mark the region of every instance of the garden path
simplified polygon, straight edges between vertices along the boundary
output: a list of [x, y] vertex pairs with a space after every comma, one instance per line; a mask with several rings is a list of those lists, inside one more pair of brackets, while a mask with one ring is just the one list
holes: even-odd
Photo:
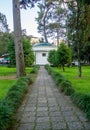
[[66, 96], [59, 92], [53, 80], [46, 70], [45, 70], [43, 66], [41, 66], [37, 76], [36, 80], [30, 89], [24, 101], [17, 114], [17, 122], [14, 128], [12, 129], [17, 130], [90, 130], [90, 123], [85, 116], [85, 114], [78, 108], [73, 104], [69, 97], [70, 96]]

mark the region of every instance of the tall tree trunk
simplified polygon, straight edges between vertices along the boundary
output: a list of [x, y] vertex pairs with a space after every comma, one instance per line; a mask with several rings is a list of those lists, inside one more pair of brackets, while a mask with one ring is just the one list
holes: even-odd
[[77, 45], [77, 49], [78, 53], [77, 51], [78, 55], [78, 76], [81, 77], [82, 75], [82, 74], [81, 68], [82, 70], [81, 65], [80, 50], [80, 43], [79, 36], [80, 38], [79, 33], [79, 25], [80, 27], [79, 23], [80, 13], [79, 7], [80, 8], [78, 4], [77, 17], [77, 26], [76, 35], [77, 39], [76, 37]]
[[[82, 76], [82, 67], [81, 67], [81, 59], [80, 59], [80, 48], [78, 47], [78, 75], [80, 77]], [[78, 45], [79, 46], [79, 45]]]
[[20, 15], [20, 11], [19, 0], [13, 0], [13, 14], [14, 28], [14, 34], [15, 48], [16, 59], [16, 63], [17, 77], [24, 76], [25, 76], [25, 66], [24, 59], [23, 48], [22, 43], [21, 32], [21, 28]]
[[44, 34], [45, 42], [49, 43], [48, 42], [46, 31], [46, 21], [45, 20], [46, 16], [43, 20], [44, 30]]
[[59, 29], [57, 27], [57, 46], [59, 46]]

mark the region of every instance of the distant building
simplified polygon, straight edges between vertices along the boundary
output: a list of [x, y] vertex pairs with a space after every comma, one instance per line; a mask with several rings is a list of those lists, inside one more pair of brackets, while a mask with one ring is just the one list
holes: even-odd
[[30, 35], [30, 38], [31, 44], [39, 43], [40, 39], [41, 38], [37, 37]]
[[35, 64], [38, 65], [42, 65], [49, 64], [48, 59], [47, 61], [48, 56], [48, 52], [51, 50], [56, 50], [57, 48], [54, 44], [46, 43], [38, 43], [32, 46], [34, 47], [32, 48], [34, 52], [35, 56]]

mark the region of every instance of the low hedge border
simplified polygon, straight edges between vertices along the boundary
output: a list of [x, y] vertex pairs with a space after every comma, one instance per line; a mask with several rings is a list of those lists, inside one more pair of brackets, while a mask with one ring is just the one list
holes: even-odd
[[74, 88], [71, 82], [66, 79], [63, 75], [53, 70], [55, 69], [52, 68], [48, 65], [47, 65], [44, 67], [48, 70], [49, 74], [51, 74], [54, 79], [56, 84], [61, 92], [65, 93], [66, 95], [70, 95], [75, 92]]
[[38, 65], [34, 65], [33, 68], [30, 73], [37, 73], [39, 69], [40, 66]]
[[70, 97], [75, 104], [86, 113], [88, 119], [90, 119], [90, 94], [84, 94], [78, 93], [75, 91], [73, 86], [71, 82], [64, 77], [64, 76], [57, 72], [55, 72], [53, 68], [52, 68], [48, 65], [47, 65], [44, 67], [48, 70], [49, 74], [51, 74], [55, 81], [57, 86], [58, 86], [59, 90], [65, 94], [70, 96]]
[[21, 77], [21, 78], [17, 80], [15, 84], [11, 87], [7, 93], [7, 94], [4, 99], [0, 101], [0, 130], [9, 130], [9, 129], [13, 122], [15, 118], [15, 114], [17, 111], [21, 103], [24, 96], [28, 90], [29, 86], [30, 83], [31, 85], [32, 81], [30, 77]]

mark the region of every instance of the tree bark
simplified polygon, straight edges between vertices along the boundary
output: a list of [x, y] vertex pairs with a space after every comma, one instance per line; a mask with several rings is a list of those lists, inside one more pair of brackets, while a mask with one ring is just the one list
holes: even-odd
[[21, 32], [21, 28], [20, 15], [20, 11], [19, 0], [13, 0], [13, 14], [14, 28], [14, 36], [15, 48], [16, 62], [17, 77], [25, 76], [25, 69], [24, 56], [22, 43]]

